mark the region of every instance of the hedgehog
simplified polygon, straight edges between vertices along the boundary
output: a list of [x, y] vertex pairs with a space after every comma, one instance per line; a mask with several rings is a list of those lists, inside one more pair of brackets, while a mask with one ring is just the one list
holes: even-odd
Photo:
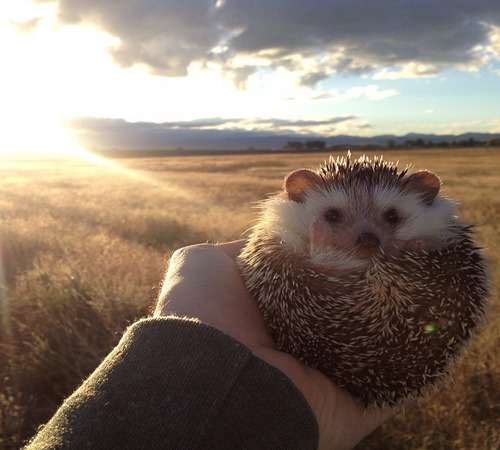
[[434, 173], [424, 170], [410, 174], [409, 166], [402, 170], [382, 157], [352, 159], [350, 153], [346, 157], [330, 158], [318, 170], [299, 169], [286, 176], [283, 191], [261, 202], [261, 213], [238, 260], [238, 266], [246, 286], [255, 300], [278, 349], [323, 372], [367, 407], [403, 406], [407, 401], [424, 400], [452, 379], [453, 364], [487, 320], [490, 292], [490, 283], [486, 258], [473, 239], [474, 227], [462, 224], [455, 215], [455, 202], [440, 194], [441, 181]]

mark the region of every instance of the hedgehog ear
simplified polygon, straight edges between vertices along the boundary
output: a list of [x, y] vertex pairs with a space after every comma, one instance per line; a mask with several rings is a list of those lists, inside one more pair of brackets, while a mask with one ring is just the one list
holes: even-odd
[[435, 174], [428, 171], [422, 170], [410, 175], [408, 179], [409, 185], [413, 190], [418, 192], [421, 196], [423, 200], [426, 205], [430, 206], [439, 192], [441, 184], [440, 180]]
[[321, 183], [321, 177], [313, 171], [306, 169], [299, 169], [288, 175], [285, 181], [285, 189], [288, 195], [289, 199], [301, 203], [305, 201], [305, 191], [308, 189], [313, 189]]

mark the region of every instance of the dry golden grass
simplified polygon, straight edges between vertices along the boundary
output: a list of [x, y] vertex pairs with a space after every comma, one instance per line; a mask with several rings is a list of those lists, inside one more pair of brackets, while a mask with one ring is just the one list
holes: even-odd
[[[147, 314], [153, 304], [168, 256], [178, 247], [198, 242], [231, 240], [241, 237], [252, 224], [256, 214], [253, 203], [280, 189], [284, 175], [295, 168], [317, 166], [328, 154], [283, 154], [171, 157], [122, 160], [104, 165], [82, 160], [0, 161], [0, 246], [3, 269], [0, 273], [1, 290], [0, 367], [0, 448], [18, 448], [24, 439], [29, 438], [39, 424], [47, 420], [64, 397], [80, 383], [116, 343], [126, 325]], [[491, 314], [491, 322], [457, 366], [454, 384], [424, 405], [412, 408], [388, 423], [359, 445], [361, 449], [483, 449], [500, 448], [500, 316], [495, 308]], [[497, 293], [500, 282], [499, 256], [500, 191], [500, 151], [485, 149], [461, 150], [393, 151], [385, 153], [386, 159], [435, 171], [443, 178], [445, 194], [460, 201], [460, 213], [466, 222], [480, 224], [478, 239], [492, 261], [492, 273]], [[492, 301], [498, 308], [498, 298]]]

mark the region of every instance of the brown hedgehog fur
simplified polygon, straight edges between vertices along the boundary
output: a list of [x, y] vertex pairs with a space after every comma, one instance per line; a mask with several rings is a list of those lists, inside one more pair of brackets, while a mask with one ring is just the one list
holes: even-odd
[[[300, 170], [288, 176], [283, 192], [263, 202], [262, 215], [239, 259], [238, 264], [247, 287], [255, 299], [279, 349], [322, 371], [367, 406], [399, 405], [408, 400], [423, 398], [448, 380], [453, 363], [486, 319], [490, 291], [486, 260], [472, 238], [471, 228], [461, 224], [455, 217], [453, 203], [439, 195], [439, 182], [436, 176], [425, 171], [410, 175], [406, 169], [399, 172], [396, 166], [378, 157], [372, 161], [365, 157], [352, 161], [349, 155], [329, 162], [316, 171]], [[315, 254], [314, 239], [320, 243], [319, 257]], [[308, 217], [313, 209], [320, 218]], [[353, 232], [369, 238], [357, 239]]]

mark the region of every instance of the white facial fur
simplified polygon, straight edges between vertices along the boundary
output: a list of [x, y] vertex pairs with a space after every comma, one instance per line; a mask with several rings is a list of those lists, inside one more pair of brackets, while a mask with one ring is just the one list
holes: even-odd
[[[430, 205], [426, 205], [415, 191], [403, 191], [395, 187], [377, 187], [372, 189], [359, 184], [355, 189], [345, 190], [338, 188], [324, 189], [320, 191], [310, 189], [306, 190], [305, 202], [297, 202], [281, 196], [274, 197], [264, 202], [264, 218], [265, 228], [282, 239], [296, 252], [310, 255], [318, 263], [343, 260], [342, 267], [366, 265], [366, 257], [360, 259], [355, 255], [356, 247], [356, 240], [361, 233], [371, 233], [377, 236], [380, 241], [380, 248], [389, 254], [397, 248], [404, 249], [406, 244], [412, 241], [425, 241], [425, 248], [437, 248], [453, 235], [451, 227], [456, 222], [453, 202], [438, 195]], [[321, 249], [315, 254], [311, 254], [311, 244], [310, 227], [313, 220], [322, 220], [329, 231], [329, 248]], [[333, 208], [340, 212], [341, 218], [338, 223], [331, 224], [326, 222], [324, 213]], [[390, 209], [395, 209], [401, 220], [396, 224], [391, 225], [384, 221], [384, 213]]]
[[376, 210], [383, 211], [389, 208], [395, 208], [403, 219], [400, 225], [396, 228], [395, 239], [407, 241], [414, 240], [428, 240], [436, 244], [452, 237], [451, 225], [456, 222], [455, 213], [455, 204], [450, 200], [438, 195], [430, 205], [424, 204], [416, 192], [399, 192], [395, 189], [379, 188], [374, 190], [373, 196]]

